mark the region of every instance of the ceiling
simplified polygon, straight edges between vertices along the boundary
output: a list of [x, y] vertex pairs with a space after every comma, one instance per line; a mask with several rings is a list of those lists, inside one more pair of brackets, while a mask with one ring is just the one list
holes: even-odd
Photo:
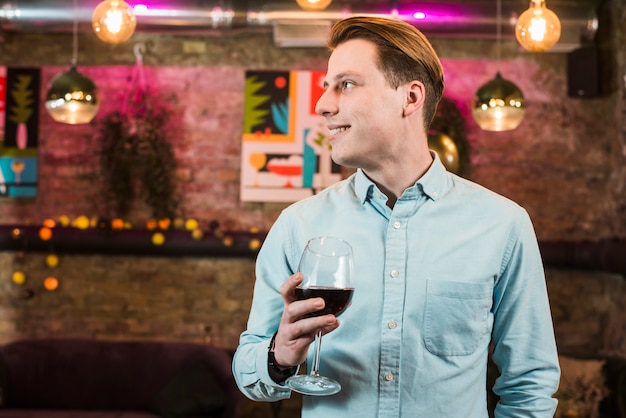
[[[499, 23], [502, 37], [513, 37], [513, 25], [518, 15], [528, 8], [529, 0], [502, 0], [500, 20], [497, 15], [497, 4], [494, 0], [396, 1], [349, 1], [335, 0], [330, 7], [322, 12], [310, 12], [302, 10], [294, 0], [245, 1], [241, 0], [125, 0], [131, 5], [145, 4], [149, 7], [145, 10], [136, 9], [137, 23], [137, 32], [180, 34], [223, 34], [227, 31], [238, 30], [272, 30], [277, 44], [281, 46], [320, 46], [324, 44], [326, 34], [332, 23], [347, 15], [377, 15], [390, 16], [391, 4], [395, 5], [401, 19], [413, 24], [430, 37], [495, 38]], [[101, 0], [77, 0], [74, 8], [74, 0], [0, 0], [0, 30], [19, 32], [35, 31], [52, 32], [71, 31], [75, 17], [80, 31], [91, 30], [91, 14]], [[569, 51], [592, 39], [597, 29], [596, 0], [549, 0], [546, 5], [560, 17], [562, 28], [562, 36], [555, 50]], [[425, 13], [426, 19], [417, 20], [412, 16], [417, 10]]]

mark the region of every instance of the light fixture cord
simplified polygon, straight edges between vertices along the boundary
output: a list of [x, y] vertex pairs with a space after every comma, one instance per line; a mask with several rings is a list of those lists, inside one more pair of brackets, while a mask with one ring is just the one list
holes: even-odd
[[500, 73], [501, 50], [501, 0], [497, 0], [497, 30], [496, 35], [497, 46], [496, 50], [497, 54], [497, 73]]
[[77, 35], [78, 29], [77, 4], [77, 0], [74, 0], [73, 3], [74, 10], [73, 33], [73, 53], [71, 63], [72, 67], [75, 67], [77, 65], [78, 43], [78, 39]]

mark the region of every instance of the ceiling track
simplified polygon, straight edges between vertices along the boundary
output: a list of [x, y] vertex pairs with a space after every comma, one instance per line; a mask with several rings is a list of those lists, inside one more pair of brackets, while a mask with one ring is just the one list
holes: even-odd
[[[298, 7], [295, 1], [249, 1], [163, 0], [150, 2], [151, 8], [136, 11], [137, 21], [137, 32], [172, 34], [201, 34], [222, 36], [232, 30], [274, 30], [274, 35], [286, 37], [282, 46], [315, 46], [324, 44], [326, 31], [334, 22], [351, 15], [392, 16], [408, 22], [417, 27], [429, 37], [444, 37], [474, 39], [495, 38], [499, 24], [504, 38], [514, 37], [514, 23], [519, 15], [528, 7], [528, 0], [515, 0], [503, 1], [501, 15], [498, 19], [494, 0], [477, 1], [397, 2], [396, 13], [392, 12], [389, 1], [334, 1], [328, 9], [320, 12], [305, 11]], [[100, 1], [96, 0], [81, 0], [75, 10], [71, 0], [0, 0], [0, 30], [11, 32], [71, 32], [74, 19], [78, 21], [79, 31], [91, 31], [91, 14]], [[562, 26], [562, 35], [557, 48], [571, 50], [593, 39], [598, 27], [597, 15], [593, 1], [551, 0], [548, 5], [560, 18]], [[426, 17], [422, 19], [414, 18], [414, 12], [422, 12]], [[138, 1], [127, 0], [129, 4], [137, 5]]]

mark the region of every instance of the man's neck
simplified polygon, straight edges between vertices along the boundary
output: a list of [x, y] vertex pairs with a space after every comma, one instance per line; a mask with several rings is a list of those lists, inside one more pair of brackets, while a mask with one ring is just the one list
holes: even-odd
[[385, 172], [375, 172], [371, 173], [364, 169], [363, 172], [372, 182], [374, 182], [380, 191], [387, 196], [387, 206], [392, 209], [398, 199], [406, 189], [414, 185], [428, 170], [433, 162], [433, 158], [429, 151], [421, 157], [417, 159], [410, 164], [399, 164], [389, 171]]

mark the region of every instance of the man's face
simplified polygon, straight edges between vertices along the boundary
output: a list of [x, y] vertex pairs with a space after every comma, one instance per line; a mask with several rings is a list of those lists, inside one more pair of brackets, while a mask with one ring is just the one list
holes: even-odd
[[329, 138], [332, 145], [332, 158], [336, 163], [350, 167], [357, 167], [373, 171], [381, 169], [380, 164], [393, 159], [393, 154], [401, 151], [403, 120], [403, 105], [405, 101], [405, 91], [402, 86], [394, 90], [387, 82], [383, 74], [377, 65], [377, 49], [373, 43], [358, 38], [341, 44], [335, 48], [329, 60], [325, 83], [325, 91], [316, 105], [316, 112], [325, 117], [330, 134]]

